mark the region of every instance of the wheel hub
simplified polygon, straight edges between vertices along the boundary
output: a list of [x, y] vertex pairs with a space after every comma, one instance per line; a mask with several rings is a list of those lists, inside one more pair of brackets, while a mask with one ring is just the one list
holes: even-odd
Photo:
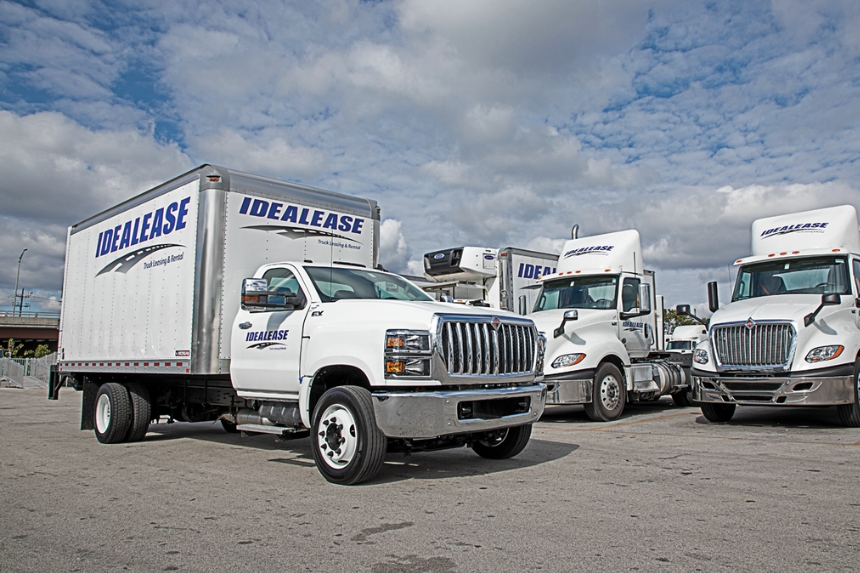
[[341, 469], [347, 466], [353, 459], [357, 451], [358, 441], [354, 418], [351, 412], [341, 405], [332, 405], [324, 411], [318, 431], [317, 444], [322, 453], [326, 464], [336, 469]]
[[618, 406], [620, 399], [620, 390], [618, 382], [613, 376], [607, 376], [601, 381], [600, 388], [600, 399], [604, 407], [609, 410], [613, 410]]
[[111, 414], [111, 405], [109, 397], [105, 394], [102, 394], [99, 398], [96, 407], [96, 422], [97, 430], [102, 434], [106, 433], [110, 424]]

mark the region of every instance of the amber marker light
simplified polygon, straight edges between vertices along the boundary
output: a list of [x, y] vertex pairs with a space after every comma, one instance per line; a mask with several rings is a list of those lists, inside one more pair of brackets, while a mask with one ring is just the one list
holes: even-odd
[[386, 361], [386, 373], [395, 374], [399, 374], [405, 372], [405, 363], [402, 361]]

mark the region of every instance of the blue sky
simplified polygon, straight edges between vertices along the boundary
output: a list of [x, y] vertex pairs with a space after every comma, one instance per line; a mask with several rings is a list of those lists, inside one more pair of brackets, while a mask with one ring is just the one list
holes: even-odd
[[860, 6], [852, 1], [714, 2], [660, 0], [648, 2], [439, 0], [281, 2], [94, 2], [81, 0], [0, 2], [0, 226], [0, 309], [11, 302], [19, 251], [27, 246], [20, 282], [46, 310], [61, 290], [65, 227], [199, 164], [210, 163], [377, 199], [383, 210], [382, 262], [392, 270], [417, 273], [423, 252], [458, 245], [559, 250], [573, 222], [587, 235], [636, 227], [641, 233], [647, 266], [658, 271], [658, 287], [669, 303], [704, 303], [707, 280], [729, 281], [728, 263], [749, 252], [749, 226], [756, 217], [847, 203], [860, 207]]

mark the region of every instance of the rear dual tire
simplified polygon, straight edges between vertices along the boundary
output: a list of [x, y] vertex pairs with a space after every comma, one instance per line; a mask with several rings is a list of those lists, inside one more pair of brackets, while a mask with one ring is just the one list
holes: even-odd
[[103, 384], [97, 392], [93, 424], [95, 435], [99, 442], [107, 444], [138, 441], [144, 437], [148, 429], [151, 418], [151, 404], [149, 394], [145, 386], [139, 383], [130, 383], [126, 385], [111, 382]]

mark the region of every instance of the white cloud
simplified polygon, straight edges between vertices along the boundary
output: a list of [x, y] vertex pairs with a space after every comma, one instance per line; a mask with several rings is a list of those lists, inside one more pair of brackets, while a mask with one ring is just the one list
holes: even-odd
[[412, 251], [401, 231], [401, 222], [394, 219], [385, 219], [380, 226], [380, 263], [388, 270], [392, 272], [402, 273], [407, 270]]

